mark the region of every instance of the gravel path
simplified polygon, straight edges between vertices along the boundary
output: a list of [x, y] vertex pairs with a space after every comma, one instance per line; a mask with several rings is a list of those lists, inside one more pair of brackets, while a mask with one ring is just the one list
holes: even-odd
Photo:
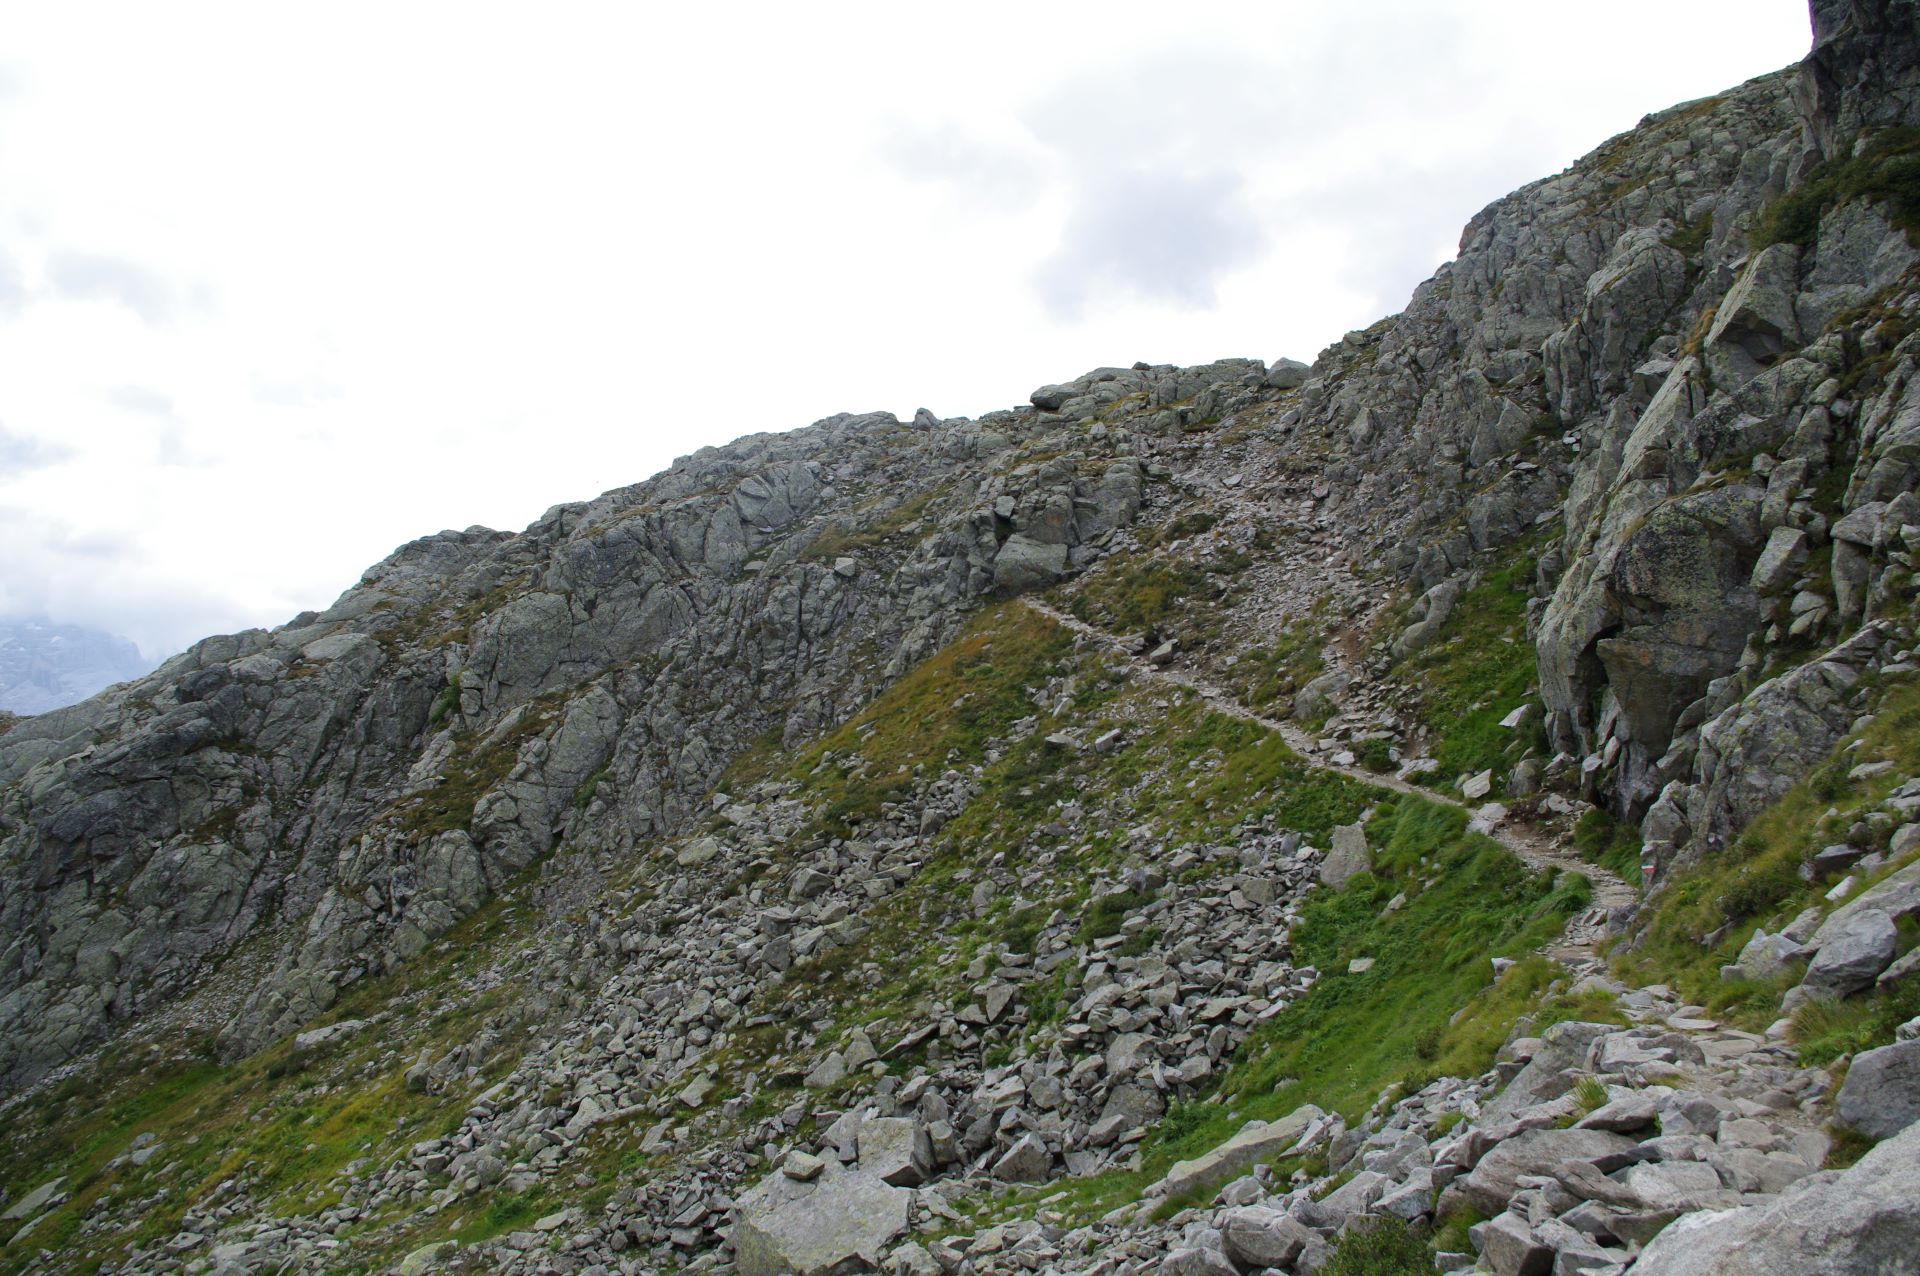
[[[1156, 665], [1127, 649], [1116, 637], [1050, 604], [1028, 595], [1019, 600], [1032, 610], [1122, 657], [1136, 675], [1148, 680], [1183, 688], [1198, 695], [1215, 711], [1258, 725], [1279, 735], [1295, 752], [1312, 764], [1367, 785], [1401, 794], [1408, 794], [1469, 811], [1474, 809], [1452, 796], [1416, 786], [1399, 777], [1331, 763], [1320, 756], [1323, 751], [1318, 741], [1295, 723], [1263, 716], [1240, 703], [1232, 694], [1189, 671]], [[1484, 830], [1535, 871], [1550, 868], [1586, 876], [1593, 886], [1593, 906], [1571, 919], [1564, 934], [1542, 951], [1571, 968], [1598, 968], [1603, 965], [1596, 946], [1607, 933], [1610, 915], [1615, 909], [1632, 906], [1639, 897], [1633, 887], [1609, 871], [1568, 854], [1559, 841], [1538, 827], [1509, 820]]]

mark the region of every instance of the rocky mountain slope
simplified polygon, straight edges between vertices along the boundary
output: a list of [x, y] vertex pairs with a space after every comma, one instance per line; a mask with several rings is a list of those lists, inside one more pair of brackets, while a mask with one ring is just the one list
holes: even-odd
[[1301, 362], [1102, 368], [978, 420], [845, 416], [700, 452], [646, 482], [553, 510], [518, 536], [474, 527], [405, 545], [324, 613], [199, 644], [150, 676], [0, 734], [0, 1134], [9, 1150], [6, 1271], [910, 1272], [1612, 1272], [1895, 1271], [1919, 1230], [1920, 1116], [1920, 699], [1913, 611], [1919, 531], [1920, 6], [1901, 0], [1817, 0], [1807, 62], [1664, 113], [1484, 211], [1406, 310]]

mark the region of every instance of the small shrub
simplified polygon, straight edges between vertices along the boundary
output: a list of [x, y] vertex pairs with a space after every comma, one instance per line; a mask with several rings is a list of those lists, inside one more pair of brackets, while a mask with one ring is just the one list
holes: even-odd
[[1041, 905], [1032, 905], [1014, 911], [1007, 916], [1001, 927], [1000, 937], [1010, 951], [1022, 954], [1031, 954], [1040, 931], [1050, 910]]
[[1089, 908], [1083, 919], [1081, 929], [1081, 942], [1088, 943], [1119, 934], [1128, 913], [1149, 903], [1153, 897], [1149, 894], [1132, 890], [1098, 898]]
[[1783, 901], [1799, 892], [1801, 885], [1798, 875], [1790, 864], [1776, 860], [1751, 864], [1741, 871], [1720, 895], [1720, 907], [1726, 919], [1733, 922], [1763, 916], [1771, 912]]
[[456, 679], [443, 688], [431, 706], [428, 717], [428, 726], [436, 729], [458, 708], [460, 697], [460, 690]]
[[1335, 1245], [1327, 1263], [1319, 1269], [1323, 1276], [1429, 1276], [1434, 1271], [1432, 1250], [1401, 1219], [1380, 1218], [1369, 1226], [1355, 1227], [1344, 1234]]
[[1632, 826], [1619, 823], [1604, 808], [1594, 807], [1583, 813], [1575, 823], [1572, 840], [1575, 851], [1587, 862], [1597, 864], [1630, 881], [1637, 879], [1641, 844], [1637, 830]]
[[1395, 765], [1391, 755], [1392, 751], [1388, 741], [1381, 738], [1373, 738], [1361, 742], [1354, 752], [1360, 765], [1368, 771], [1378, 774], [1385, 773], [1393, 770]]
[[1872, 1139], [1856, 1130], [1836, 1123], [1828, 1126], [1827, 1131], [1832, 1140], [1828, 1154], [1822, 1166], [1825, 1170], [1842, 1170], [1851, 1166], [1875, 1146]]
[[1749, 243], [1754, 250], [1775, 243], [1791, 243], [1810, 248], [1816, 240], [1820, 222], [1827, 211], [1863, 197], [1884, 204], [1889, 222], [1910, 234], [1920, 227], [1920, 128], [1889, 128], [1875, 135], [1857, 155], [1816, 166], [1800, 187], [1779, 197], [1762, 211]]

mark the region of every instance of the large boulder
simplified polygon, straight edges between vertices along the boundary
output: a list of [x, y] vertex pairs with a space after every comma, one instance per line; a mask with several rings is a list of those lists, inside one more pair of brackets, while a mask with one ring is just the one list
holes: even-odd
[[1161, 1181], [1148, 1189], [1148, 1195], [1176, 1197], [1218, 1185], [1249, 1172], [1256, 1164], [1272, 1160], [1302, 1140], [1314, 1124], [1323, 1120], [1326, 1114], [1313, 1105], [1305, 1105], [1274, 1122], [1249, 1121], [1236, 1135], [1199, 1157], [1175, 1163]]
[[1554, 1025], [1542, 1035], [1540, 1048], [1500, 1094], [1484, 1108], [1485, 1119], [1490, 1122], [1508, 1118], [1521, 1109], [1565, 1094], [1576, 1084], [1589, 1048], [1595, 1040], [1619, 1031], [1614, 1025], [1572, 1021]]
[[1911, 1272], [1920, 1249], [1920, 1124], [1877, 1146], [1850, 1169], [1837, 1175], [1813, 1175], [1786, 1189], [1774, 1203], [1682, 1216], [1652, 1239], [1633, 1268], [1634, 1276], [1859, 1276]]
[[1835, 999], [1867, 989], [1892, 962], [1897, 952], [1898, 933], [1893, 919], [1881, 909], [1867, 908], [1852, 912], [1844, 925], [1828, 937], [1816, 954], [1803, 980], [1803, 986], [1816, 997]]
[[1225, 1250], [1231, 1258], [1249, 1268], [1286, 1268], [1314, 1238], [1305, 1226], [1282, 1211], [1264, 1206], [1250, 1206], [1229, 1211], [1221, 1220], [1219, 1225]]
[[1829, 916], [1807, 942], [1810, 949], [1823, 949], [1839, 940], [1841, 936], [1853, 928], [1855, 919], [1864, 912], [1878, 912], [1897, 922], [1905, 917], [1920, 915], [1920, 862], [1915, 862], [1892, 874]]
[[888, 1244], [907, 1229], [913, 1192], [891, 1185], [870, 1174], [843, 1170], [829, 1162], [823, 1174], [807, 1183], [778, 1172], [771, 1173], [737, 1202], [733, 1242], [741, 1276], [839, 1276], [846, 1272], [877, 1269]]
[[1358, 823], [1338, 826], [1332, 832], [1331, 846], [1318, 871], [1319, 882], [1331, 889], [1339, 889], [1355, 876], [1371, 870], [1372, 861], [1363, 826]]
[[1503, 1211], [1520, 1188], [1519, 1180], [1524, 1176], [1547, 1175], [1566, 1161], [1601, 1162], [1618, 1156], [1634, 1146], [1633, 1138], [1596, 1129], [1530, 1129], [1499, 1143], [1486, 1153], [1462, 1182], [1463, 1194], [1473, 1207], [1489, 1217]]
[[1795, 244], [1774, 244], [1757, 254], [1721, 302], [1705, 342], [1706, 359], [1717, 385], [1732, 387], [1748, 379], [1801, 343], [1801, 333], [1794, 306], [1800, 251]]
[[1070, 549], [1064, 544], [1047, 544], [1034, 539], [1023, 533], [1015, 533], [1001, 545], [994, 559], [993, 576], [995, 587], [1010, 594], [1051, 584], [1066, 571]]
[[1889, 1139], [1920, 1119], [1920, 1040], [1904, 1041], [1861, 1053], [1853, 1060], [1836, 1101], [1836, 1114], [1844, 1124], [1874, 1139]]

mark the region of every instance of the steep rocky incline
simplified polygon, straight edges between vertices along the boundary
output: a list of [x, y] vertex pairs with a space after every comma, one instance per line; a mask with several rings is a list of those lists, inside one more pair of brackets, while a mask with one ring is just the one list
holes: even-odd
[[[951, 635], [964, 609], [989, 590], [1041, 584], [1088, 560], [1140, 507], [1144, 476], [1122, 429], [1079, 428], [1023, 411], [971, 422], [848, 416], [699, 453], [646, 483], [551, 511], [521, 535], [451, 531], [404, 546], [328, 609], [275, 630], [208, 639], [145, 679], [21, 724], [0, 740], [0, 875], [0, 1077], [29, 1081], [147, 1007], [183, 994], [210, 962], [271, 931], [248, 951], [266, 977], [224, 1029], [228, 1052], [249, 1050], [300, 1024], [359, 974], [401, 962], [560, 842], [628, 849], [683, 822], [733, 756], [767, 732], [792, 742], [833, 723]], [[1183, 399], [1248, 372], [1232, 364], [1136, 373]]]
[[1, 1271], [721, 1271], [818, 1276], [884, 1267], [903, 1276], [1465, 1270], [1564, 1274], [1886, 1270], [1911, 1248], [1920, 1087], [1920, 655], [1914, 575], [1920, 535], [1920, 3], [1818, 0], [1805, 63], [1651, 116], [1567, 169], [1489, 205], [1406, 309], [1302, 362], [1099, 368], [978, 420], [848, 415], [699, 452], [646, 482], [553, 510], [523, 532], [450, 531], [403, 546], [322, 614], [201, 643], [148, 677], [0, 732], [0, 1144], [10, 1151]]

